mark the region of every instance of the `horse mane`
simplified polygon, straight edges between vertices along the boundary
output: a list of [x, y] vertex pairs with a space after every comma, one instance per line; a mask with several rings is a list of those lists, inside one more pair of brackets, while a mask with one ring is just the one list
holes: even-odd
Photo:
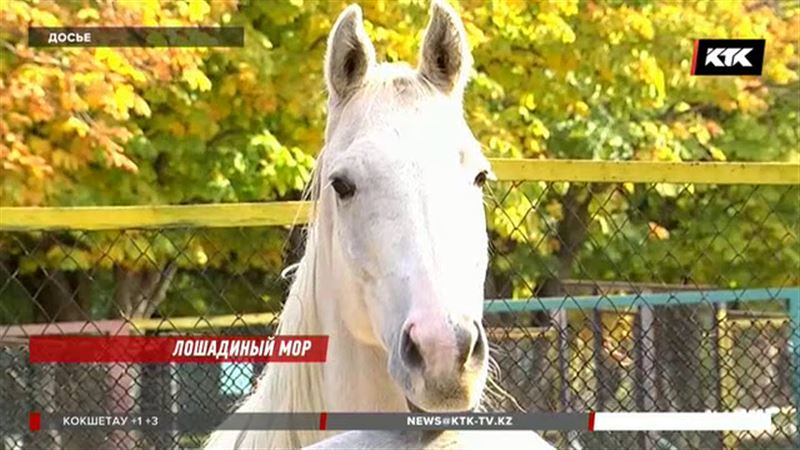
[[[267, 364], [252, 393], [239, 401], [233, 408], [235, 412], [311, 412], [324, 410], [324, 402], [321, 395], [322, 369], [321, 364]], [[280, 314], [276, 334], [309, 335], [320, 333], [316, 305], [318, 267], [316, 253], [316, 242], [319, 237], [315, 230], [316, 220], [315, 208], [313, 208], [306, 228], [305, 251], [300, 261], [287, 267], [282, 273], [283, 278], [292, 277], [292, 281], [285, 304]], [[244, 449], [298, 448], [307, 443], [321, 439], [325, 436], [317, 431], [272, 431], [260, 430], [256, 423], [250, 428], [233, 431], [215, 431], [209, 438], [204, 448], [217, 450]], [[320, 186], [319, 170], [321, 162], [319, 157], [317, 167], [313, 170], [311, 180], [303, 195], [304, 199], [314, 202], [319, 198]], [[295, 220], [299, 221], [299, 213]]]

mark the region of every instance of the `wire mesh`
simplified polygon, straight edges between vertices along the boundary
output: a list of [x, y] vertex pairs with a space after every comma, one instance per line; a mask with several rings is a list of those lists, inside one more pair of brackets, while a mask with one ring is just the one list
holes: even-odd
[[[800, 330], [790, 321], [786, 292], [800, 285], [800, 189], [796, 186], [534, 182], [500, 182], [486, 198], [491, 257], [486, 286], [489, 309], [485, 319], [497, 368], [496, 381], [510, 395], [487, 394], [486, 408], [501, 410], [555, 411], [714, 411], [765, 409], [773, 411], [774, 430], [760, 433], [674, 432], [607, 433], [549, 432], [544, 436], [561, 448], [796, 448], [798, 392], [792, 377], [800, 371], [790, 343], [800, 341]], [[285, 227], [247, 228], [182, 227], [101, 231], [0, 231], [0, 449], [123, 448], [197, 448], [205, 436], [166, 432], [27, 432], [27, 411], [113, 411], [215, 413], [226, 411], [251, 388], [263, 367], [246, 364], [146, 365], [30, 365], [25, 340], [32, 334], [189, 334], [263, 335], [273, 333], [276, 322], [248, 313], [279, 313], [289, 284], [279, 273], [300, 256], [302, 235]], [[512, 311], [496, 307], [513, 303], [525, 305]], [[686, 294], [699, 294], [698, 299], [686, 303]], [[729, 292], [724, 302], [713, 292]]]

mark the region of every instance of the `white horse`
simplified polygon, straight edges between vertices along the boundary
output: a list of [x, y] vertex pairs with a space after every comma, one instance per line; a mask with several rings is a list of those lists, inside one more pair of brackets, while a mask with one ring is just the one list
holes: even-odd
[[[254, 392], [238, 408], [236, 412], [407, 412], [410, 408], [431, 412], [468, 411], [479, 405], [487, 378], [488, 346], [482, 322], [483, 292], [488, 256], [486, 226], [481, 187], [490, 174], [490, 166], [463, 117], [462, 97], [472, 62], [463, 26], [457, 14], [446, 4], [436, 0], [424, 39], [419, 67], [376, 63], [374, 49], [363, 27], [360, 8], [351, 5], [339, 17], [328, 39], [325, 74], [329, 97], [325, 147], [318, 160], [310, 192], [317, 205], [308, 232], [306, 247], [281, 316], [278, 335], [329, 335], [328, 359], [325, 364], [268, 364]], [[240, 431], [216, 431], [205, 448], [222, 450], [297, 448], [318, 442], [330, 435], [319, 431], [269, 431], [255, 429]], [[534, 433], [525, 432], [535, 448], [551, 448]], [[354, 440], [341, 445], [357, 445]]]

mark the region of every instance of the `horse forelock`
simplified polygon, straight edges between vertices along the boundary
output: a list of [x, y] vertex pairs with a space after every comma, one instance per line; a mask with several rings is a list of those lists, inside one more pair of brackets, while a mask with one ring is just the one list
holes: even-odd
[[346, 147], [348, 137], [353, 137], [358, 131], [369, 127], [371, 123], [389, 118], [393, 112], [405, 110], [427, 99], [441, 95], [425, 78], [420, 76], [416, 70], [403, 63], [381, 63], [370, 68], [361, 86], [346, 97], [331, 97], [328, 104], [328, 120], [325, 133], [326, 147], [332, 147], [334, 151]]

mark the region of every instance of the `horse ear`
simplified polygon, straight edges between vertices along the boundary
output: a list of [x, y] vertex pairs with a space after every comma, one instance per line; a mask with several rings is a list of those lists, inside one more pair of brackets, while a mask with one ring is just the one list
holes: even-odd
[[327, 50], [325, 66], [325, 76], [329, 94], [342, 99], [347, 97], [360, 86], [368, 70], [375, 62], [375, 50], [364, 29], [361, 9], [356, 5], [351, 5], [340, 14], [328, 38]]
[[419, 71], [421, 75], [445, 94], [461, 93], [467, 82], [472, 65], [472, 58], [463, 24], [459, 16], [445, 0], [433, 0], [431, 8], [431, 17], [423, 40]]

